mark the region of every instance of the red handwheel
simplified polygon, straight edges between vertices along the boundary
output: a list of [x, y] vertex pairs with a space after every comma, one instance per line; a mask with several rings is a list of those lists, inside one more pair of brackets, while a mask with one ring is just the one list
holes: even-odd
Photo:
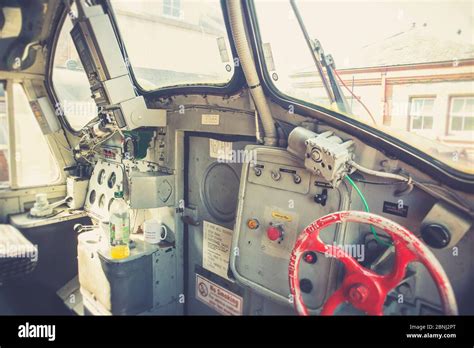
[[[299, 265], [305, 252], [312, 251], [326, 254], [331, 257], [339, 259], [345, 267], [346, 271], [342, 284], [327, 300], [323, 306], [321, 315], [331, 315], [341, 303], [348, 303], [369, 315], [383, 315], [383, 306], [388, 293], [403, 280], [408, 264], [415, 261], [421, 262], [427, 269], [436, 284], [445, 314], [450, 315], [456, 315], [458, 311], [453, 289], [443, 268], [431, 251], [410, 231], [396, 223], [381, 216], [361, 211], [343, 211], [321, 217], [305, 228], [298, 238], [291, 254], [289, 268], [289, 278], [290, 290], [293, 297], [296, 310], [301, 315], [308, 315], [309, 311], [303, 301], [299, 283]], [[384, 231], [391, 236], [395, 250], [395, 260], [393, 269], [389, 274], [380, 275], [362, 266], [351, 256], [346, 253], [340, 247], [325, 244], [319, 237], [320, 231], [328, 226], [342, 222], [356, 222], [370, 224]]]

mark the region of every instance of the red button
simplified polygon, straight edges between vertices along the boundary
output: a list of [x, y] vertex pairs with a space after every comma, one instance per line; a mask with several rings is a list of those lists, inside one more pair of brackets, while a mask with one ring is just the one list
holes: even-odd
[[267, 230], [267, 235], [270, 240], [275, 241], [281, 238], [282, 236], [282, 231], [276, 227], [270, 226]]

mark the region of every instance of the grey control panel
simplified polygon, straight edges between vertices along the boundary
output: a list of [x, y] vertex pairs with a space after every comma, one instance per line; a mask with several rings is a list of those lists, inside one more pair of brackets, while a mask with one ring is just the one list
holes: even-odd
[[[244, 164], [242, 172], [237, 216], [232, 245], [231, 266], [235, 277], [238, 282], [273, 300], [292, 305], [288, 280], [288, 268], [290, 255], [298, 235], [302, 232], [305, 227], [318, 218], [332, 212], [340, 210], [342, 203], [340, 188], [332, 188], [323, 178], [305, 169], [303, 161], [283, 149], [251, 145], [246, 147], [246, 151], [252, 151], [255, 162]], [[324, 302], [327, 293], [332, 291], [336, 272], [335, 261], [321, 254], [310, 253], [301, 264], [300, 279], [305, 303], [312, 309], [318, 309]], [[329, 245], [334, 243], [340, 226], [333, 226], [320, 233], [322, 240]]]

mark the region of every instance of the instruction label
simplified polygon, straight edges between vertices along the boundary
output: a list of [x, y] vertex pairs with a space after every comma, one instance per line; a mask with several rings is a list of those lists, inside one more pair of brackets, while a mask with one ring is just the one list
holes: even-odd
[[383, 212], [389, 214], [407, 218], [408, 213], [408, 208], [410, 208], [406, 205], [400, 205], [396, 203], [385, 201], [383, 203]]
[[201, 120], [201, 124], [204, 125], [219, 125], [220, 121], [220, 115], [218, 114], [202, 114]]
[[221, 314], [226, 315], [242, 315], [243, 302], [243, 298], [228, 290], [205, 278], [198, 274], [196, 274], [196, 288], [195, 290], [197, 299]]
[[232, 152], [233, 146], [232, 142], [225, 142], [213, 139], [209, 139], [210, 151], [210, 157], [212, 158], [216, 158], [224, 161], [227, 160], [232, 160]]
[[229, 261], [233, 231], [224, 227], [205, 221], [203, 223], [203, 267], [208, 270], [226, 279], [229, 279], [227, 275], [229, 265]]

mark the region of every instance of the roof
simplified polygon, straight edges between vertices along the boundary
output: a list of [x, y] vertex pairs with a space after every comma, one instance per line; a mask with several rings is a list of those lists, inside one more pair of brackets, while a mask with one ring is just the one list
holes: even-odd
[[[423, 26], [413, 27], [405, 31], [397, 33], [384, 39], [364, 46], [356, 51], [350, 52], [350, 61], [343, 66], [342, 62], [338, 61], [338, 56], [334, 57], [337, 68], [341, 70], [359, 68], [367, 68], [389, 66], [400, 66], [427, 63], [459, 61], [469, 59], [474, 59], [474, 42], [471, 34], [470, 38], [465, 32], [460, 35], [456, 32], [449, 33], [444, 31], [442, 34], [435, 33], [425, 23]], [[298, 73], [310, 72], [315, 70], [314, 64], [300, 70]], [[324, 52], [329, 55], [332, 52]]]
[[442, 62], [458, 60], [470, 59], [474, 58], [474, 44], [464, 42], [457, 38], [458, 34], [440, 36], [433, 33], [428, 26], [424, 25], [420, 27], [415, 27], [403, 32], [398, 33], [383, 40], [362, 47], [361, 50], [351, 57], [351, 67], [355, 68], [360, 67], [374, 67], [383, 66], [406, 65], [431, 62]]

